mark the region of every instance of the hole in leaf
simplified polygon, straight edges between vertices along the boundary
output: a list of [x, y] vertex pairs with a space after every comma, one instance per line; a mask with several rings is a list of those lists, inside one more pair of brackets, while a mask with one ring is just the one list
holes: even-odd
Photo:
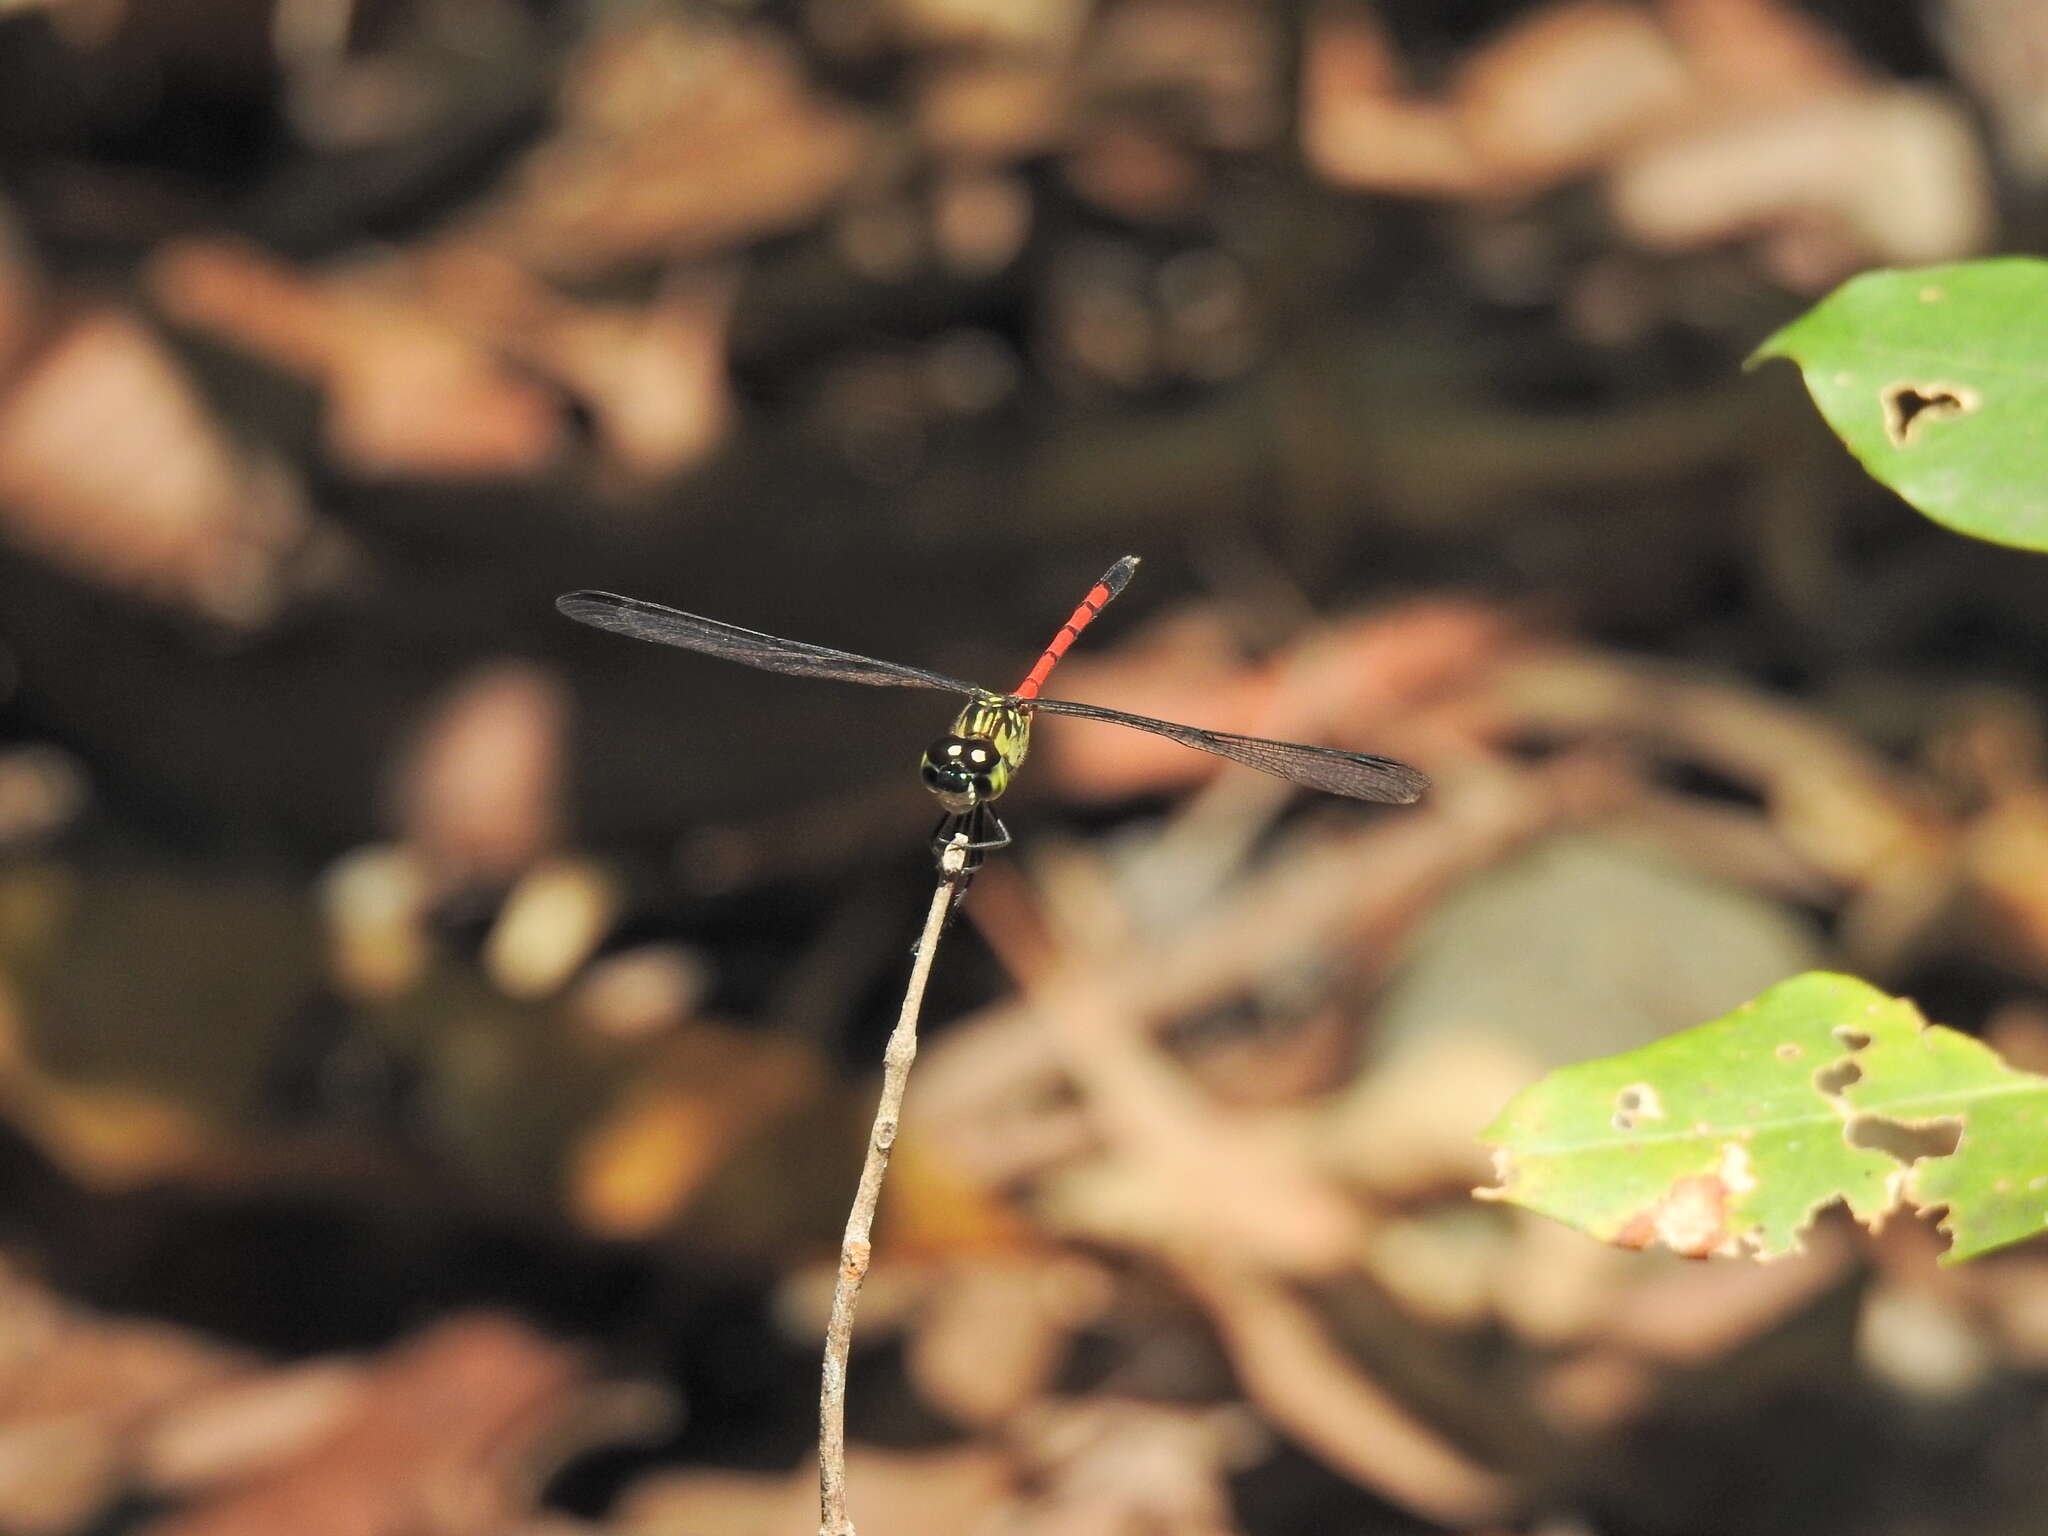
[[1634, 1129], [1639, 1120], [1664, 1118], [1664, 1112], [1659, 1095], [1652, 1085], [1645, 1083], [1628, 1086], [1618, 1092], [1616, 1099], [1616, 1110], [1611, 1120], [1617, 1130], [1626, 1132]]
[[1863, 1074], [1859, 1065], [1853, 1059], [1845, 1058], [1818, 1069], [1813, 1076], [1813, 1082], [1817, 1091], [1831, 1097], [1837, 1096], [1862, 1078]]
[[1966, 415], [1978, 408], [1980, 400], [1976, 392], [1960, 385], [1929, 382], [1897, 382], [1887, 386], [1880, 392], [1886, 433], [1893, 446], [1909, 447], [1929, 424]]
[[1963, 1129], [1963, 1119], [1952, 1116], [1911, 1123], [1869, 1114], [1860, 1114], [1850, 1118], [1844, 1134], [1850, 1145], [1884, 1152], [1903, 1164], [1923, 1158], [1951, 1156], [1957, 1149]]
[[1832, 1032], [1836, 1041], [1849, 1051], [1859, 1051], [1871, 1045], [1872, 1037], [1866, 1033], [1849, 1026], [1838, 1026]]

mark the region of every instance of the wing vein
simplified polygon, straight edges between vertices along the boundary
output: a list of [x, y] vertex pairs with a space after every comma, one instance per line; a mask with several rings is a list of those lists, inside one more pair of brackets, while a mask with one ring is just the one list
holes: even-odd
[[1403, 804], [1415, 802], [1429, 786], [1426, 776], [1400, 761], [1376, 755], [1222, 732], [1064, 700], [1039, 699], [1031, 707], [1042, 712], [1121, 725], [1153, 733], [1195, 749], [1245, 765], [1290, 782], [1329, 793], [1380, 803]]
[[785, 675], [823, 678], [875, 686], [919, 687], [971, 695], [987, 692], [978, 686], [941, 673], [776, 636], [608, 592], [580, 591], [557, 598], [556, 607], [566, 616], [584, 624], [632, 638], [688, 649]]

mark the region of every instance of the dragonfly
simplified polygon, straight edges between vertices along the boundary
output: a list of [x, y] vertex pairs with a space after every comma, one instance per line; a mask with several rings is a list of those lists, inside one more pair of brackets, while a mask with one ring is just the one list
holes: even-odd
[[1144, 731], [1312, 789], [1371, 802], [1402, 804], [1415, 802], [1429, 785], [1423, 773], [1389, 757], [1230, 733], [1042, 695], [1040, 689], [1076, 639], [1127, 585], [1140, 562], [1128, 555], [1115, 562], [1082, 599], [1015, 688], [1002, 694], [940, 672], [772, 635], [647, 601], [601, 591], [576, 591], [557, 598], [558, 611], [578, 622], [624, 636], [687, 649], [777, 673], [885, 687], [919, 688], [961, 695], [968, 699], [949, 731], [924, 750], [920, 777], [943, 811], [932, 845], [939, 852], [959, 840], [974, 856], [1010, 845], [1010, 834], [993, 809], [1026, 759], [1034, 715], [1044, 714], [1096, 721]]

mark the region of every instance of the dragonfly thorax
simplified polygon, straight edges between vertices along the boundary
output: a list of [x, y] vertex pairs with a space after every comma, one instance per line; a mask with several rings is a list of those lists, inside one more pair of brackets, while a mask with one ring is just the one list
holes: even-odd
[[920, 769], [922, 781], [948, 813], [963, 814], [1002, 796], [1028, 748], [1029, 715], [1010, 700], [992, 697], [969, 704], [955, 722], [951, 733], [938, 739], [925, 752]]

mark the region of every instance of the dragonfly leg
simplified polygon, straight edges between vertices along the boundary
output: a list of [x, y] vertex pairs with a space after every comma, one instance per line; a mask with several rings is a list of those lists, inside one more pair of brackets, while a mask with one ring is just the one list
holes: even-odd
[[1009, 847], [1013, 839], [1006, 826], [990, 807], [979, 806], [974, 814], [975, 821], [969, 845], [970, 849], [977, 851], [994, 851]]
[[969, 869], [979, 866], [981, 854], [1009, 847], [1012, 839], [1007, 827], [988, 805], [980, 805], [967, 812], [942, 816], [932, 836], [931, 846], [935, 854], [943, 854], [956, 838], [964, 835]]
[[[932, 850], [941, 858], [942, 878], [952, 882], [953, 893], [950, 911], [957, 911], [986, 853], [1009, 846], [1011, 838], [1007, 828], [988, 806], [980, 804], [967, 813], [942, 815], [931, 839]], [[945, 874], [944, 854], [956, 845], [961, 849], [961, 863], [957, 873]]]

